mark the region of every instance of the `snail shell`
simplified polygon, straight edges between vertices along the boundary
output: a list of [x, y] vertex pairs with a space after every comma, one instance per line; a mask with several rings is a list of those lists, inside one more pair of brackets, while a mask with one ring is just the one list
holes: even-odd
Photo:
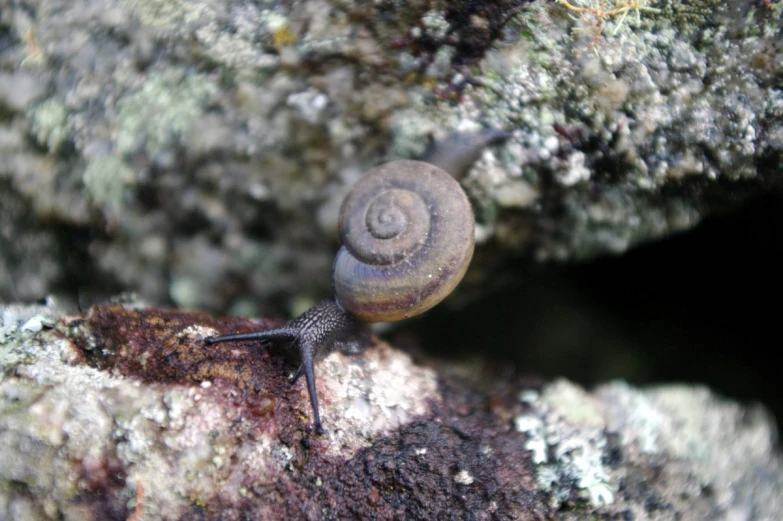
[[338, 252], [333, 269], [333, 281], [336, 298], [340, 305], [354, 316], [367, 322], [396, 321], [420, 314], [437, 304], [453, 290], [463, 277], [472, 257], [474, 246], [474, 219], [471, 206], [462, 188], [448, 173], [429, 163], [407, 160], [397, 160], [382, 165], [365, 174], [349, 193], [340, 209], [339, 232], [343, 245]]

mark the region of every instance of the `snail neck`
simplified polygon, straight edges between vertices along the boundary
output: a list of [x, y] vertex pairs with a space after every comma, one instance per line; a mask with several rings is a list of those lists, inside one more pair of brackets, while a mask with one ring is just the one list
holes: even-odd
[[335, 299], [331, 298], [317, 304], [292, 321], [286, 327], [295, 334], [292, 344], [298, 351], [301, 365], [290, 380], [293, 384], [302, 373], [305, 377], [314, 415], [315, 430], [319, 434], [323, 432], [321, 424], [315, 381], [314, 365], [316, 361], [335, 351], [339, 351], [351, 354], [361, 353], [370, 342], [370, 330], [368, 325], [354, 317], [340, 306]]
[[355, 317], [343, 308], [334, 297], [317, 304], [289, 323], [287, 327], [298, 332], [298, 344], [309, 344], [313, 350], [313, 359], [318, 360], [335, 351], [357, 354], [366, 348], [370, 340], [370, 332], [369, 325]]

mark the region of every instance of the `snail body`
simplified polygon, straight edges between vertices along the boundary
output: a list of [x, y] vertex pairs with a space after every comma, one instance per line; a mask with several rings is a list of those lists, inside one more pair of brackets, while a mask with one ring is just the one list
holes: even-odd
[[[221, 342], [251, 340], [267, 343], [285, 343], [299, 351], [300, 365], [289, 381], [294, 384], [303, 373], [307, 382], [316, 433], [323, 433], [315, 384], [314, 363], [335, 350], [358, 355], [370, 343], [369, 323], [401, 320], [423, 313], [444, 299], [463, 278], [472, 257], [474, 246], [474, 216], [467, 197], [457, 181], [447, 171], [423, 161], [397, 160], [382, 165], [365, 174], [347, 195], [341, 207], [338, 227], [342, 244], [333, 266], [333, 298], [319, 303], [282, 327], [249, 333], [205, 338], [205, 344], [209, 345]], [[474, 146], [482, 148], [490, 143], [485, 135]]]

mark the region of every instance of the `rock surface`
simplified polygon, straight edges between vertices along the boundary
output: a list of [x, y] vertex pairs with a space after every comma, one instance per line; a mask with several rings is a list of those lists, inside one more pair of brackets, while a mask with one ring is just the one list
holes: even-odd
[[637, 389], [616, 381], [589, 392], [564, 380], [540, 384], [474, 365], [418, 360], [378, 340], [361, 356], [332, 355], [316, 367], [327, 434], [312, 436], [306, 391], [286, 384], [287, 365], [279, 352], [236, 343], [207, 349], [201, 342], [203, 335], [272, 326], [271, 320], [215, 319], [208, 314], [117, 305], [96, 306], [83, 316], [61, 316], [49, 307], [0, 307], [0, 518], [12, 520], [337, 519], [651, 519], [777, 520], [783, 505], [783, 465], [772, 420], [761, 407], [745, 407], [719, 398], [705, 388], [677, 386]]
[[10, 300], [33, 300], [47, 295], [135, 290], [148, 300], [257, 316], [292, 309], [327, 292], [335, 242], [336, 213], [345, 192], [361, 173], [387, 158], [421, 157], [432, 140], [442, 142], [454, 134], [493, 126], [513, 133], [505, 145], [486, 151], [462, 181], [476, 206], [480, 247], [464, 289], [487, 287], [508, 258], [574, 260], [627, 249], [638, 243], [692, 227], [708, 213], [778, 184], [783, 166], [783, 90], [781, 86], [783, 3], [751, 0], [638, 3], [643, 9], [605, 17], [599, 29], [595, 18], [550, 1], [425, 2], [318, 0], [295, 2], [144, 0], [23, 1], [1, 3], [0, 27], [0, 296]]

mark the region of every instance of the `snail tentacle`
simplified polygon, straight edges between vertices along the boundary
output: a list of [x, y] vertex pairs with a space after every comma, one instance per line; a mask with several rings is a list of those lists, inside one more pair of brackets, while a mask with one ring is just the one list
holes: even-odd
[[299, 343], [299, 349], [301, 357], [301, 363], [300, 367], [294, 375], [301, 374], [303, 369], [314, 419], [314, 427], [316, 434], [323, 434], [323, 429], [320, 417], [315, 381], [314, 365], [315, 353], [318, 348], [303, 338]]
[[511, 132], [493, 128], [486, 128], [475, 132], [463, 132], [452, 134], [441, 140], [431, 142], [423, 155], [422, 160], [435, 165], [446, 171], [457, 179], [462, 179], [478, 159], [487, 147], [502, 143], [512, 136]]
[[286, 327], [271, 329], [246, 333], [220, 336], [216, 337], [209, 337], [205, 338], [205, 344], [210, 345], [223, 342], [232, 341], [238, 341], [257, 340], [263, 342], [267, 342], [292, 341], [296, 336], [296, 331]]
[[303, 373], [306, 381], [311, 407], [313, 411], [314, 429], [317, 434], [323, 434], [316, 389], [314, 366], [316, 361], [335, 351], [340, 351], [355, 354], [365, 349], [370, 340], [370, 332], [368, 326], [348, 313], [334, 300], [327, 300], [316, 305], [283, 327], [247, 333], [204, 338], [205, 344], [210, 345], [222, 342], [252, 340], [283, 345], [298, 355], [300, 365], [288, 381], [293, 385]]
[[295, 384], [298, 380], [302, 373], [304, 368], [304, 364], [300, 364], [295, 372], [288, 380], [290, 384]]

